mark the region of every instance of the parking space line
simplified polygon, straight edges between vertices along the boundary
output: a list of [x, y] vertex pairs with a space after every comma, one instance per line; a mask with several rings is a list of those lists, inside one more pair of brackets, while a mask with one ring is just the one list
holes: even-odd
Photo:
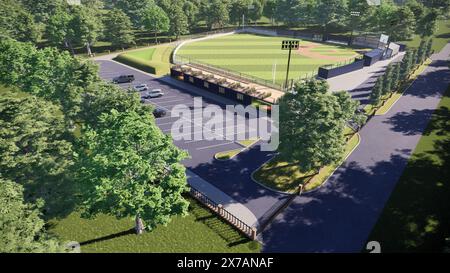
[[196, 150], [202, 150], [206, 149], [213, 148], [226, 145], [233, 144], [233, 142], [228, 142], [224, 143], [218, 144], [207, 146], [196, 148]]

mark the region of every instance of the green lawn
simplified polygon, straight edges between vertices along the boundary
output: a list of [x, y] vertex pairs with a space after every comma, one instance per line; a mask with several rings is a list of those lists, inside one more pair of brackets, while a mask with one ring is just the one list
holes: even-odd
[[382, 214], [369, 237], [369, 241], [375, 240], [381, 242], [382, 252], [441, 252], [445, 243], [445, 238], [450, 236], [450, 167], [449, 163], [450, 157], [450, 87], [436, 111], [432, 114], [432, 119], [426, 131], [420, 140], [402, 176], [384, 209]]
[[155, 48], [148, 48], [146, 49], [134, 51], [131, 51], [127, 53], [128, 55], [141, 59], [149, 61], [151, 61], [153, 57], [155, 50]]
[[74, 212], [63, 219], [50, 221], [50, 231], [65, 241], [76, 241], [81, 243], [81, 252], [130, 252], [134, 253], [151, 252], [165, 253], [184, 252], [231, 252], [236, 253], [259, 252], [261, 247], [259, 243], [249, 240], [192, 199], [188, 217], [174, 217], [167, 227], [159, 226], [151, 232], [146, 232], [138, 237], [134, 232], [134, 220], [130, 218], [119, 220], [112, 216], [100, 215], [93, 219], [82, 219], [79, 213]]
[[170, 55], [174, 48], [174, 45], [166, 44], [156, 46], [137, 50], [127, 51], [119, 55], [119, 56], [116, 60], [135, 67], [142, 70], [158, 75], [164, 75], [170, 72]]
[[[182, 58], [189, 58], [226, 69], [246, 74], [269, 81], [273, 81], [272, 68], [276, 66], [276, 73], [275, 82], [280, 84], [285, 80], [288, 55], [288, 51], [281, 50], [281, 41], [287, 38], [279, 37], [271, 37], [246, 34], [235, 34], [221, 37], [189, 43], [180, 48], [176, 55]], [[311, 54], [304, 55], [304, 48], [292, 53], [290, 72], [290, 78], [295, 79], [306, 76], [311, 76], [317, 72], [318, 67], [348, 61], [359, 54], [351, 49], [343, 46], [322, 44], [305, 41], [301, 41], [301, 47], [311, 47], [312, 57]]]
[[[436, 52], [439, 52], [450, 40], [450, 22], [447, 20], [440, 20], [437, 24], [437, 30], [433, 38], [433, 45], [432, 49]], [[414, 35], [412, 40], [404, 41], [401, 42], [405, 43], [408, 47], [419, 47], [421, 39], [418, 35]]]

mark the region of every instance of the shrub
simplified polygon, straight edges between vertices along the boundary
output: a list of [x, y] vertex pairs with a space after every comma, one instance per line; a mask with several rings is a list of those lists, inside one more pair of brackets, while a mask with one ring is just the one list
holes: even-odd
[[169, 65], [161, 62], [155, 61], [144, 61], [135, 57], [125, 54], [119, 54], [114, 60], [119, 62], [133, 67], [146, 72], [153, 74], [159, 75], [167, 73], [169, 68]]

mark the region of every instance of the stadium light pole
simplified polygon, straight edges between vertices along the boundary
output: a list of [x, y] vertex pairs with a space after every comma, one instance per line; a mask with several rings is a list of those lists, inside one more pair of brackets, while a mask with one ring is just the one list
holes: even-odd
[[288, 60], [287, 67], [285, 83], [284, 87], [287, 89], [289, 75], [290, 63], [291, 57], [291, 53], [292, 49], [298, 50], [299, 48], [299, 40], [283, 40], [282, 43], [282, 50], [289, 50], [288, 56]]
[[351, 11], [350, 13], [351, 19], [352, 17], [351, 21], [352, 29], [351, 31], [350, 44], [353, 44], [354, 26], [354, 23], [353, 18], [358, 17], [360, 16], [360, 12], [356, 11]]

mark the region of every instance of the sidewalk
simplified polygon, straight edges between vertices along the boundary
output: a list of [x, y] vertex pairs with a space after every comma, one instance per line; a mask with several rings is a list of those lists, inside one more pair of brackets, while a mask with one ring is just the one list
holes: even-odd
[[362, 69], [342, 75], [328, 79], [327, 81], [330, 86], [330, 91], [334, 92], [343, 90], [350, 91], [359, 88], [370, 80], [370, 83], [374, 83], [370, 86], [365, 86], [371, 89], [375, 83], [376, 79], [379, 75], [379, 74], [384, 72], [388, 64], [391, 63], [401, 61], [405, 53], [403, 52], [394, 57], [394, 58], [376, 62], [374, 65], [366, 67]]
[[256, 217], [247, 207], [240, 203], [235, 200], [200, 177], [189, 170], [186, 170], [188, 184], [204, 194], [209, 198], [218, 204], [222, 204], [224, 209], [225, 209], [247, 225], [252, 227], [256, 227], [258, 225], [258, 221]]

